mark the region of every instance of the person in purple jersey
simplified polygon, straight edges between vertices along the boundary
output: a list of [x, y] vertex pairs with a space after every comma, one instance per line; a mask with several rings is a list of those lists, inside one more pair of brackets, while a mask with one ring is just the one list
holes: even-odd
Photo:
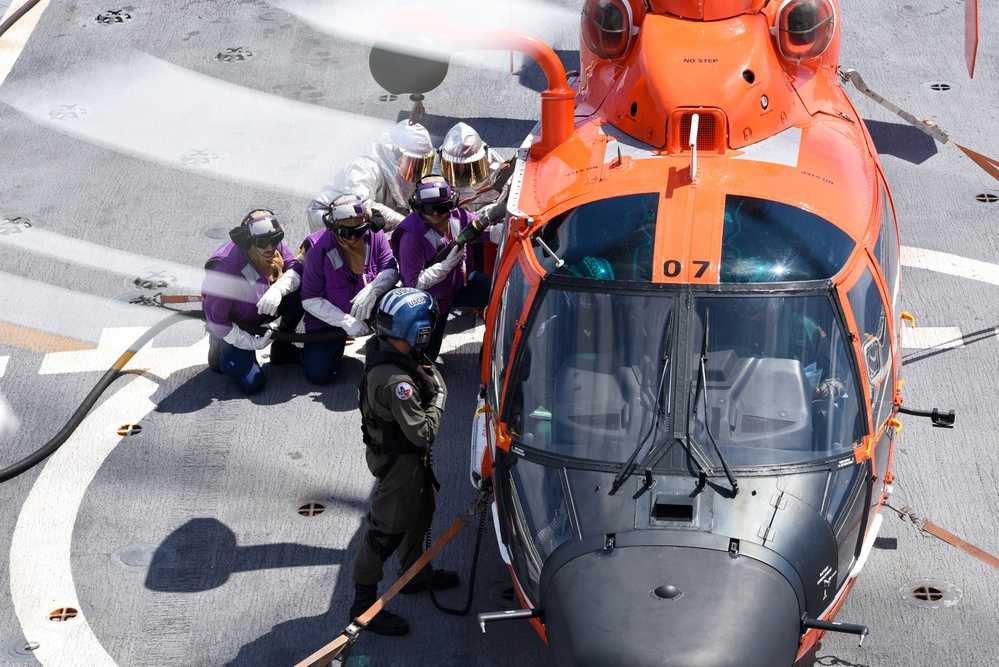
[[[205, 264], [206, 274], [202, 287], [203, 305], [209, 337], [208, 365], [215, 371], [231, 377], [239, 389], [248, 394], [258, 392], [266, 382], [255, 353], [270, 344], [273, 330], [294, 332], [303, 315], [300, 292], [302, 265], [283, 241], [284, 231], [273, 212], [261, 208], [248, 213], [239, 226], [230, 231], [231, 241], [218, 248]], [[299, 363], [299, 349], [289, 342], [276, 340], [271, 347], [271, 364]], [[240, 322], [270, 328], [262, 335], [253, 335], [239, 326]]]
[[328, 331], [333, 328], [343, 329], [345, 336], [326, 342], [307, 342], [301, 355], [308, 379], [317, 384], [329, 383], [339, 375], [347, 336], [357, 337], [373, 333], [367, 323], [379, 298], [397, 284], [399, 276], [396, 261], [384, 232], [374, 230], [371, 223], [372, 213], [356, 195], [346, 194], [335, 199], [322, 218], [326, 229], [311, 234], [303, 243], [305, 266], [302, 284], [302, 301], [305, 312], [306, 333]]
[[[488, 304], [491, 287], [491, 278], [482, 273], [471, 271], [466, 253], [466, 244], [477, 239], [484, 230], [477, 216], [457, 206], [458, 196], [448, 181], [440, 175], [428, 175], [419, 180], [410, 202], [413, 212], [404, 219], [393, 233], [391, 243], [398, 262], [402, 285], [426, 291], [437, 300], [440, 314], [426, 349], [426, 355], [432, 360], [436, 360], [440, 352], [449, 313], [452, 307], [482, 308]], [[433, 263], [435, 255], [450, 244], [454, 245], [443, 260]]]

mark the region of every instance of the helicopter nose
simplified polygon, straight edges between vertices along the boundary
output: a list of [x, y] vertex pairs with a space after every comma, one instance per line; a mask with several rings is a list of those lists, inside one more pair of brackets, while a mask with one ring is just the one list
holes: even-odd
[[792, 665], [798, 649], [801, 611], [792, 585], [778, 571], [760, 561], [715, 550], [665, 546], [634, 546], [587, 553], [562, 565], [549, 579], [542, 598], [547, 638], [555, 664], [579, 666], [600, 665], [711, 667], [776, 667]]

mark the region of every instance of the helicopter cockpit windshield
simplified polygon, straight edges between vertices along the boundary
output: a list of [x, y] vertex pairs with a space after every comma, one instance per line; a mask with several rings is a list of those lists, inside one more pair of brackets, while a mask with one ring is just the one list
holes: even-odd
[[731, 466], [772, 465], [799, 463], [850, 453], [862, 437], [861, 413], [853, 364], [827, 295], [746, 295], [736, 296], [703, 296], [695, 298], [691, 326], [690, 366], [695, 374], [690, 390], [688, 432], [693, 442], [718, 465], [715, 444]]
[[[689, 317], [676, 317], [687, 325], [674, 328], [674, 350], [685, 349], [686, 361], [666, 369], [672, 381], [664, 384], [687, 392], [687, 417], [677, 416], [670, 405], [672, 392], [662, 390], [670, 318], [686, 296], [674, 291], [638, 290], [589, 291], [577, 279], [551, 279], [522, 338], [523, 350], [513, 370], [506, 412], [510, 433], [519, 443], [550, 454], [605, 463], [624, 463], [653, 426], [657, 407], [670, 415], [652, 442], [669, 438], [681, 426], [689, 441], [721, 469], [716, 444], [729, 465], [736, 467], [802, 464], [851, 452], [863, 434], [854, 365], [828, 294], [784, 295], [694, 293]], [[708, 338], [702, 337], [705, 320], [708, 324]], [[687, 345], [676, 345], [682, 335]]]

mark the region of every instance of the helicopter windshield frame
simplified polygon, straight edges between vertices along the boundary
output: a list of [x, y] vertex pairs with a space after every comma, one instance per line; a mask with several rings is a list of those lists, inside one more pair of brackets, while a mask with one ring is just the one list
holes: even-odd
[[[717, 437], [730, 464], [742, 474], [840, 465], [868, 428], [860, 390], [858, 363], [830, 280], [780, 284], [689, 286], [598, 280], [550, 274], [544, 278], [527, 317], [512, 366], [501, 416], [513, 441], [512, 452], [554, 465], [617, 471], [654, 421], [668, 319], [673, 316], [672, 407], [670, 426], [651, 447], [669, 440], [667, 455], [656, 462], [655, 470], [689, 471], [700, 468], [690, 460], [710, 462], [709, 477], [726, 474], [706, 434]], [[750, 412], [749, 399], [772, 389], [785, 405], [772, 405], [760, 414], [733, 413], [725, 424], [735, 424], [757, 435], [744, 442], [730, 434], [722, 434], [714, 412], [707, 422], [695, 413], [692, 403], [702, 336], [697, 304], [711, 304], [713, 320], [729, 306], [762, 299], [786, 308], [782, 326], [800, 336], [805, 327], [788, 323], [796, 311], [805, 311], [822, 320], [817, 336], [835, 350], [836, 400], [849, 400], [836, 421], [837, 429], [812, 437], [813, 412], [822, 408], [811, 403], [812, 394], [831, 373], [814, 362], [772, 354], [752, 356], [744, 349], [726, 348], [713, 332], [707, 343], [707, 384], [698, 409], [703, 416], [708, 401], [713, 411], [731, 400]], [[785, 421], [792, 421], [794, 438], [780, 432]], [[786, 436], [768, 447], [767, 438]], [[827, 400], [826, 410], [837, 408]]]

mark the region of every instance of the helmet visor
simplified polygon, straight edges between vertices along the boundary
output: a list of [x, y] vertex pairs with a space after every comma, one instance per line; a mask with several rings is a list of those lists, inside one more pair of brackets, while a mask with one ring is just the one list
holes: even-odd
[[484, 153], [480, 159], [465, 163], [453, 162], [444, 155], [442, 155], [441, 165], [444, 177], [455, 187], [460, 188], [478, 185], [486, 181], [488, 173], [488, 156]]
[[430, 173], [433, 167], [434, 157], [433, 153], [426, 156], [420, 156], [404, 152], [399, 161], [399, 174], [406, 180], [410, 182], [416, 182], [422, 177]]

